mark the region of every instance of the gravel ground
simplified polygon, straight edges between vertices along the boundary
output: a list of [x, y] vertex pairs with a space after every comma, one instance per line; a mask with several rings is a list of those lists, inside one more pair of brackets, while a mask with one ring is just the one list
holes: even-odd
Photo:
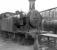
[[[0, 50], [34, 50], [33, 46], [27, 46], [21, 45], [18, 43], [12, 42], [14, 41], [6, 40], [0, 37]], [[52, 47], [47, 49], [48, 50], [57, 50], [57, 49], [56, 49]], [[55, 47], [57, 48], [57, 46]]]
[[23, 46], [17, 43], [15, 43], [11, 41], [6, 41], [1, 38], [0, 39], [0, 50], [33, 50], [33, 46]]

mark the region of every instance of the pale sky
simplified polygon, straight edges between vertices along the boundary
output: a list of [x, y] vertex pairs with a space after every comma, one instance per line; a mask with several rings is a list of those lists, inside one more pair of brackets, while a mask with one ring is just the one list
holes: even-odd
[[[29, 4], [28, 0], [0, 0], [0, 13], [7, 12], [15, 12], [16, 10], [20, 10], [21, 12], [21, 10], [25, 12], [28, 12], [29, 10]], [[36, 0], [36, 2], [35, 6], [36, 10], [41, 11], [52, 8], [57, 7], [57, 0]]]

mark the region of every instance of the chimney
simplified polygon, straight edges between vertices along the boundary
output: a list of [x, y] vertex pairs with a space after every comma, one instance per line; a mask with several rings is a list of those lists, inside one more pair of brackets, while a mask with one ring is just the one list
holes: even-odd
[[37, 0], [29, 0], [29, 9], [30, 11], [35, 9], [35, 1]]

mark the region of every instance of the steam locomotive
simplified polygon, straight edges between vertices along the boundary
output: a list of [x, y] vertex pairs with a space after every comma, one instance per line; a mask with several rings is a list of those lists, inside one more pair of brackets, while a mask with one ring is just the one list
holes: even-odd
[[[7, 12], [7, 13], [4, 13], [0, 15], [0, 17], [1, 19], [0, 19], [0, 22], [1, 24], [0, 24], [0, 31], [3, 37], [5, 37], [14, 40], [15, 39], [15, 40], [19, 40], [19, 41], [27, 41], [27, 39], [29, 39], [29, 41], [34, 41], [34, 36], [35, 36], [35, 33], [34, 32], [36, 32], [36, 30], [40, 28], [41, 29], [42, 16], [40, 14], [37, 10], [34, 10], [30, 12], [27, 15], [25, 15], [22, 12], [18, 12], [18, 13], [9, 13]], [[33, 42], [31, 42], [32, 44]], [[35, 31], [33, 32], [33, 31]]]

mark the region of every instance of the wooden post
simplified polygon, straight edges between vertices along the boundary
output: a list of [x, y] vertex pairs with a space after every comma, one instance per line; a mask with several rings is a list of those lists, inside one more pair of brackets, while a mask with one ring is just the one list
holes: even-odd
[[11, 40], [11, 36], [10, 32], [8, 32], [8, 36], [9, 40]]
[[15, 31], [14, 33], [14, 40], [15, 38]]
[[36, 32], [35, 39], [34, 46], [34, 50], [40, 50], [40, 48], [38, 47], [40, 47], [38, 39], [38, 34]]
[[25, 38], [29, 37], [27, 36], [29, 35], [25, 34]]
[[7, 40], [10, 40], [10, 35], [8, 31], [8, 37], [9, 39]]
[[15, 31], [13, 34], [13, 40], [15, 40]]

